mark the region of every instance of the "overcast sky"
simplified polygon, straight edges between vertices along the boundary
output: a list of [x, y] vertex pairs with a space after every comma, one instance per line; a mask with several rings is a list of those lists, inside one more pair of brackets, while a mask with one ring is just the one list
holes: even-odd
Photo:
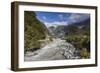
[[90, 16], [89, 14], [77, 13], [63, 13], [59, 12], [61, 13], [57, 12], [43, 12], [37, 11], [39, 12], [35, 12], [37, 16], [37, 18], [47, 26], [51, 26], [54, 25], [52, 26], [61, 25], [67, 25], [71, 23], [80, 22], [85, 20], [91, 17]]

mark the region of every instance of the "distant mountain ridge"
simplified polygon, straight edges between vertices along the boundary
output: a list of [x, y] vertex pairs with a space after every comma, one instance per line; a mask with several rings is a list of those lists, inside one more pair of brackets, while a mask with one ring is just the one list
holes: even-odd
[[56, 26], [58, 27], [54, 27], [52, 26], [48, 28], [54, 35], [55, 33], [55, 36], [60, 37], [64, 37], [62, 36], [67, 35], [71, 33], [76, 34], [80, 33], [84, 31], [89, 31], [90, 33], [90, 18], [88, 18], [88, 19], [80, 22], [74, 23], [72, 23], [68, 25], [61, 25], [63, 24]]
[[90, 23], [90, 18], [89, 18], [85, 20], [80, 22], [77, 22], [69, 24], [70, 25], [82, 26], [83, 25], [89, 25]]

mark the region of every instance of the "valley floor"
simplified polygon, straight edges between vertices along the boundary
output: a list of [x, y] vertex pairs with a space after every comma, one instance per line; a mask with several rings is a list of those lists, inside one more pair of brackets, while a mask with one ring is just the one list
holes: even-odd
[[53, 39], [53, 41], [47, 45], [40, 49], [36, 51], [32, 52], [27, 52], [24, 57], [24, 61], [37, 61], [52, 60], [61, 60], [70, 59], [74, 59], [79, 58], [79, 56], [75, 56], [75, 48], [74, 48], [72, 44], [71, 46], [71, 44], [66, 42], [65, 40], [61, 40], [60, 38], [55, 38], [57, 39]]

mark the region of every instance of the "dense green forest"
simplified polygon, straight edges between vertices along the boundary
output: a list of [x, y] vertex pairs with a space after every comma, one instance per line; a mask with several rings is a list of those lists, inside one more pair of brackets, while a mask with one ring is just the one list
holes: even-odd
[[24, 41], [25, 47], [24, 45], [25, 50], [32, 48], [40, 48], [40, 42], [37, 40], [44, 39], [45, 39], [46, 35], [48, 32], [44, 24], [39, 21], [36, 17], [36, 16], [35, 12], [27, 11], [25, 11], [24, 14], [25, 17], [24, 18], [25, 25], [23, 26], [25, 27], [24, 32], [25, 33], [24, 36]]

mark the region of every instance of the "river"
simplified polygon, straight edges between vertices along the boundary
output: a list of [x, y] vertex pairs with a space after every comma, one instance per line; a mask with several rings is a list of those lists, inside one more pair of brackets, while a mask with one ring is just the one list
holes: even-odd
[[52, 60], [58, 60], [73, 59], [77, 59], [80, 57], [76, 55], [75, 56], [75, 52], [76, 50], [73, 45], [72, 45], [64, 40], [63, 40], [59, 38], [55, 38], [54, 40], [53, 38], [53, 41], [49, 43], [45, 46], [44, 47], [39, 49], [39, 50], [32, 52], [28, 52], [25, 54], [24, 61], [37, 61]]

